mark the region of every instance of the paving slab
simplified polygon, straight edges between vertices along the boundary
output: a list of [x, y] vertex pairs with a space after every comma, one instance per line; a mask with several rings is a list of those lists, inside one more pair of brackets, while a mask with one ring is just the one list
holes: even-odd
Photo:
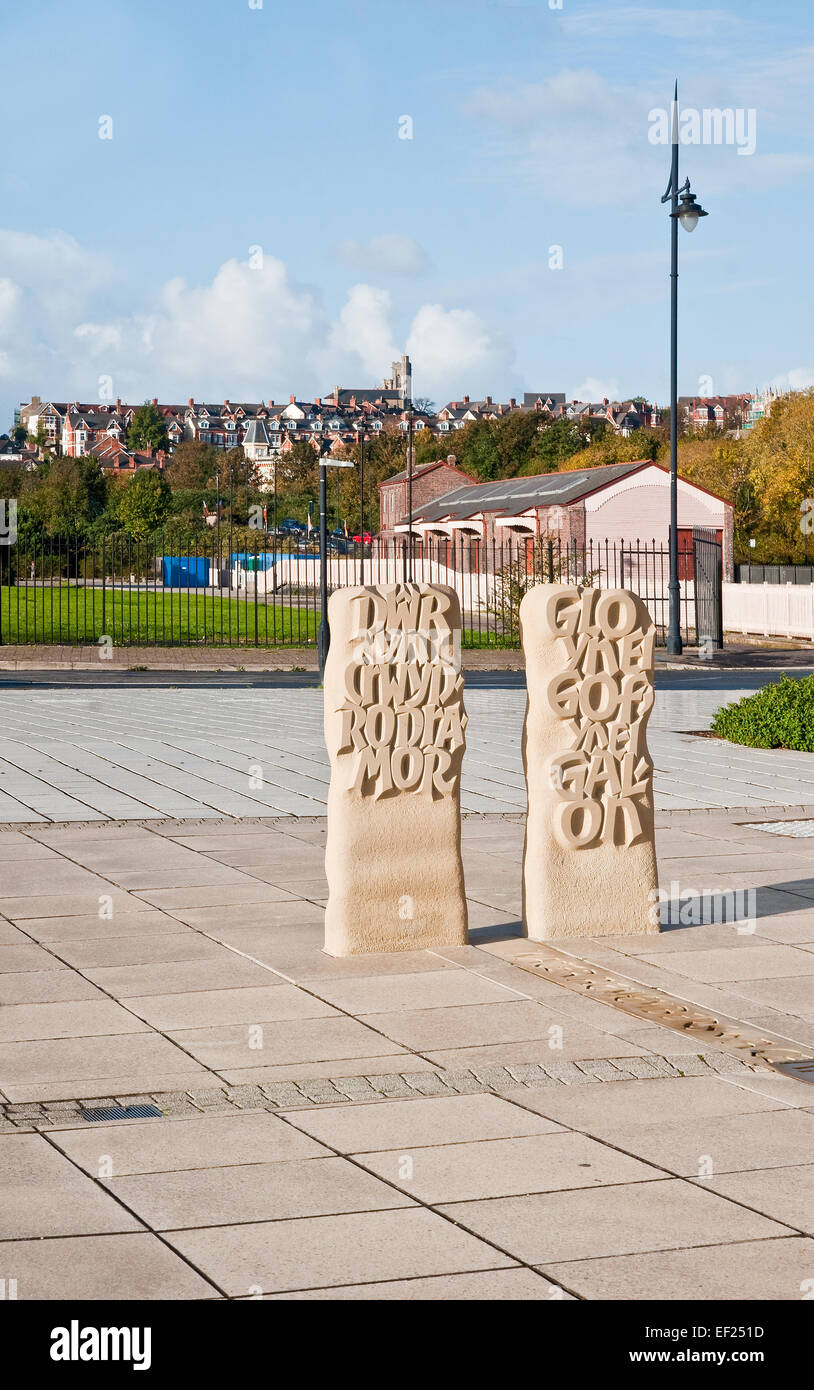
[[23, 920], [22, 928], [27, 936], [45, 945], [57, 944], [62, 942], [87, 941], [96, 938], [110, 941], [120, 937], [146, 937], [178, 934], [184, 927], [177, 920], [161, 912], [152, 910], [134, 899], [130, 911], [103, 918], [96, 914], [84, 916], [29, 918]]
[[[572, 1128], [584, 1130], [613, 1142], [620, 1130], [639, 1125], [651, 1128], [661, 1125], [679, 1125], [686, 1116], [688, 1122], [733, 1115], [756, 1114], [789, 1108], [787, 1101], [758, 1088], [760, 1083], [735, 1084], [720, 1078], [709, 1076], [621, 1080], [609, 1087], [605, 1082], [566, 1088], [525, 1089], [520, 1097], [513, 1090], [509, 1097], [515, 1102]], [[792, 1083], [802, 1104], [800, 1083]], [[781, 1083], [788, 1078], [777, 1077]]]
[[374, 1280], [389, 1280], [511, 1267], [516, 1262], [432, 1212], [419, 1208], [319, 1217], [176, 1232], [167, 1237], [170, 1244], [235, 1298], [252, 1293], [328, 1287]]
[[153, 1230], [162, 1231], [246, 1223], [415, 1206], [414, 1199], [342, 1158], [331, 1157], [229, 1166], [108, 1179], [104, 1185]]
[[190, 1029], [229, 1024], [253, 1025], [292, 1019], [334, 1016], [337, 1011], [321, 999], [287, 984], [281, 979], [269, 974], [267, 987], [250, 987], [128, 998], [128, 1009], [162, 1031]]
[[526, 1263], [544, 1266], [560, 1261], [789, 1235], [789, 1228], [676, 1178], [612, 1186], [449, 1204], [438, 1208], [466, 1229], [486, 1238]]
[[485, 1273], [473, 1273], [377, 1282], [269, 1295], [264, 1296], [271, 1301], [299, 1300], [364, 1301], [528, 1301], [557, 1299], [572, 1300], [559, 1286], [533, 1271], [521, 1268], [493, 1270]]
[[0, 1262], [5, 1270], [14, 1271], [18, 1300], [119, 1301], [207, 1299], [220, 1296], [218, 1290], [154, 1235], [145, 1234], [95, 1235], [46, 1241], [21, 1239], [0, 1243]]
[[0, 1010], [0, 1043], [32, 1041], [66, 1038], [81, 1038], [149, 1032], [148, 1026], [114, 1001], [102, 998], [80, 1001], [53, 1003], [11, 1005]]
[[588, 1259], [544, 1265], [542, 1269], [583, 1299], [620, 1300], [647, 1298], [668, 1301], [692, 1301], [799, 1300], [809, 1291], [814, 1265], [814, 1240], [790, 1236], [784, 1239], [767, 1239], [708, 1245], [687, 1249], [616, 1257]]
[[781, 1110], [699, 1117], [687, 1115], [682, 1120], [657, 1124], [626, 1124], [622, 1121], [612, 1130], [599, 1120], [604, 1136], [612, 1135], [612, 1142], [627, 1152], [676, 1174], [692, 1177], [712, 1176], [749, 1169], [767, 1169], [808, 1163], [814, 1150], [814, 1114], [788, 1107]]
[[229, 1078], [236, 1068], [249, 1068], [267, 1065], [297, 1064], [341, 1058], [346, 1059], [362, 1056], [407, 1054], [405, 1049], [356, 1020], [340, 1015], [326, 1017], [302, 1017], [264, 1023], [219, 1025], [210, 1028], [170, 1030], [168, 1035], [189, 1056]]
[[124, 967], [86, 967], [86, 977], [109, 993], [119, 998], [205, 990], [234, 988], [244, 985], [265, 987], [269, 973], [265, 967], [238, 955], [225, 951], [209, 959]]
[[[326, 1000], [355, 1015], [387, 1015], [392, 1011], [445, 1008], [458, 1005], [514, 1002], [522, 993], [468, 971], [449, 970], [416, 974], [393, 974], [329, 981], [312, 981], [311, 987]], [[519, 975], [518, 987], [524, 982]]]
[[330, 1156], [330, 1150], [274, 1114], [247, 1111], [239, 1114], [223, 1114], [121, 1123], [101, 1123], [81, 1129], [54, 1130], [50, 1136], [52, 1142], [87, 1172], [98, 1175], [101, 1155], [109, 1161], [105, 1164], [109, 1177], [212, 1169], [221, 1166], [258, 1164], [263, 1165], [290, 1160], [301, 1160]]
[[0, 1044], [0, 1086], [11, 1099], [22, 1099], [25, 1088], [64, 1084], [68, 1080], [100, 1081], [107, 1077], [132, 1075], [132, 1089], [154, 1089], [144, 1077], [172, 1073], [207, 1076], [207, 1071], [167, 1039], [145, 1030], [135, 1021], [132, 1033], [99, 1037], [73, 1037]]
[[102, 992], [87, 979], [70, 969], [57, 970], [41, 970], [18, 972], [0, 976], [0, 1006], [70, 1001], [103, 997]]
[[624, 1183], [629, 1184], [662, 1178], [662, 1172], [585, 1136], [566, 1132], [505, 1139], [418, 1147], [411, 1153], [408, 1146], [382, 1152], [355, 1155], [361, 1163], [403, 1191], [430, 1205], [460, 1201]]
[[425, 1098], [366, 1104], [362, 1106], [322, 1109], [315, 1113], [300, 1110], [285, 1112], [291, 1124], [343, 1153], [369, 1153], [398, 1147], [402, 1149], [438, 1144], [456, 1144], [488, 1139], [501, 1139], [559, 1131], [559, 1125], [496, 1096], [482, 1094], [449, 1097]]
[[2, 1173], [3, 1201], [0, 1205], [0, 1239], [23, 1239], [137, 1230], [143, 1229], [140, 1222], [90, 1178], [82, 1173], [40, 1134], [0, 1135], [0, 1169]]

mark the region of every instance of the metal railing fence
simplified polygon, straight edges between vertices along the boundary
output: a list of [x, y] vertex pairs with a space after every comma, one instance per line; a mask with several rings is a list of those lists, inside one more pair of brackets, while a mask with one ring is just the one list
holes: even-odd
[[[0, 546], [0, 642], [4, 644], [91, 644], [107, 641], [123, 646], [293, 647], [315, 645], [319, 618], [320, 558], [315, 544], [282, 542], [259, 532], [256, 541], [243, 551], [232, 551], [216, 534], [179, 545], [168, 532], [137, 540], [117, 535], [91, 540], [78, 535], [41, 537]], [[416, 579], [448, 585], [456, 590], [462, 607], [464, 648], [519, 646], [518, 614], [521, 597], [532, 584], [549, 581], [631, 589], [647, 603], [661, 644], [667, 625], [669, 549], [655, 541], [580, 543], [559, 536], [535, 538], [516, 535], [498, 540], [478, 540], [459, 532], [450, 537], [434, 536], [410, 546], [406, 539], [376, 540], [364, 545], [332, 536], [326, 564], [329, 587]], [[705, 541], [704, 564], [697, 564], [694, 547], [682, 536], [679, 571], [682, 634], [687, 642], [696, 638], [696, 611], [706, 611], [695, 586], [720, 565], [720, 545]]]

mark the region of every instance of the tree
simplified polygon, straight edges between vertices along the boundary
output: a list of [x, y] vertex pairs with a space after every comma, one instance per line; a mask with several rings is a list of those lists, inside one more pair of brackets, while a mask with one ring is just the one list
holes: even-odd
[[661, 434], [649, 429], [640, 429], [627, 436], [606, 432], [600, 437], [592, 439], [588, 445], [567, 459], [561, 467], [568, 470], [576, 470], [619, 463], [657, 458], [664, 444]]
[[127, 436], [127, 444], [130, 449], [139, 450], [167, 451], [169, 447], [169, 437], [166, 421], [158, 407], [150, 403], [145, 403], [135, 411]]
[[118, 517], [125, 531], [136, 540], [144, 539], [163, 524], [170, 510], [171, 493], [169, 485], [162, 472], [156, 469], [144, 468], [136, 473], [126, 486], [118, 503]]
[[166, 476], [173, 490], [179, 489], [196, 491], [202, 494], [213, 484], [216, 470], [221, 466], [221, 452], [213, 446], [198, 440], [185, 440], [177, 448], [169, 460], [166, 471]]
[[569, 458], [583, 448], [584, 438], [577, 424], [573, 421], [563, 417], [546, 423], [535, 439], [529, 460], [520, 472], [527, 474], [546, 473], [560, 470]]
[[775, 401], [771, 410], [747, 435], [744, 442], [748, 473], [761, 514], [760, 529], [772, 537], [775, 548], [774, 561], [802, 561], [808, 552], [807, 540], [814, 513], [814, 389], [785, 395]]
[[107, 482], [97, 460], [91, 456], [81, 457], [61, 457], [41, 463], [34, 474], [30, 476], [30, 494], [32, 511], [38, 516], [47, 532], [52, 535], [84, 531], [104, 513], [107, 501]]

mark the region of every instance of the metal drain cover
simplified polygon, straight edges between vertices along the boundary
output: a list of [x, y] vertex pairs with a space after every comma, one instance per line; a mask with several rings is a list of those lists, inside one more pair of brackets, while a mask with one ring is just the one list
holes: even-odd
[[763, 823], [751, 823], [750, 828], [760, 830], [770, 834], [800, 838], [809, 838], [814, 837], [814, 820], [788, 820]]
[[814, 1085], [814, 1057], [800, 1060], [778, 1063], [774, 1064], [775, 1070], [798, 1080]]
[[143, 1104], [124, 1107], [120, 1106], [100, 1107], [80, 1110], [80, 1114], [83, 1119], [93, 1122], [145, 1118], [161, 1117], [163, 1112], [153, 1105]]

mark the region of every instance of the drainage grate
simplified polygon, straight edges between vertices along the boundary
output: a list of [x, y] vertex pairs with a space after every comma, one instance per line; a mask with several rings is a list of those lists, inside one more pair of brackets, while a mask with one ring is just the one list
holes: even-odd
[[774, 1064], [775, 1070], [798, 1080], [814, 1085], [814, 1057], [805, 1059]]
[[770, 834], [800, 838], [809, 838], [814, 837], [814, 820], [788, 820], [763, 823], [750, 823], [750, 828], [760, 830]]
[[747, 1063], [768, 1066], [795, 1061], [814, 1067], [814, 1061], [801, 1048], [778, 1037], [767, 1037], [747, 1023], [712, 1013], [690, 1001], [674, 997], [629, 978], [615, 975], [604, 967], [542, 943], [535, 943], [534, 949], [506, 957], [510, 964], [544, 977], [583, 996], [597, 999], [622, 1011], [705, 1042], [712, 1041], [719, 1047], [741, 1058]]
[[153, 1105], [147, 1104], [140, 1105], [100, 1107], [88, 1109], [84, 1109], [79, 1112], [82, 1118], [90, 1122], [161, 1117], [163, 1112]]

